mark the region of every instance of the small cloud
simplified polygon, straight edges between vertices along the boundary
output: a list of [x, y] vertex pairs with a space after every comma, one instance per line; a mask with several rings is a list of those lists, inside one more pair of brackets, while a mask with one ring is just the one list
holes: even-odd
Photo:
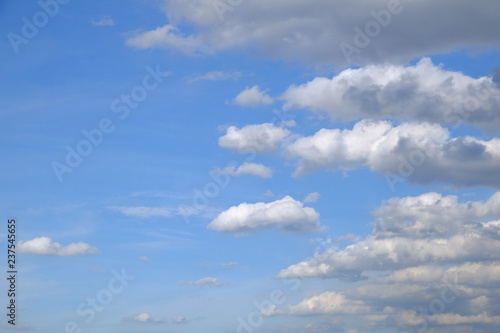
[[268, 197], [274, 197], [275, 195], [271, 190], [267, 190], [263, 195], [263, 196]]
[[178, 317], [174, 319], [173, 318], [173, 322], [178, 324], [182, 324], [187, 322], [187, 319], [185, 317], [181, 316]]
[[322, 231], [326, 229], [321, 225], [319, 219], [319, 213], [312, 208], [308, 207], [304, 207], [303, 203], [295, 200], [290, 195], [283, 198], [269, 203], [260, 202], [251, 204], [245, 202], [237, 206], [234, 206], [219, 214], [206, 228], [225, 233], [234, 233], [241, 236], [253, 232], [257, 232], [266, 229], [277, 229], [288, 232], [295, 233], [302, 233], [318, 231]]
[[255, 86], [249, 89], [248, 87], [237, 96], [233, 101], [235, 104], [243, 106], [257, 106], [261, 104], [271, 104], [275, 101], [266, 93], [269, 90], [261, 91], [258, 85]]
[[231, 73], [219, 71], [213, 71], [209, 72], [206, 72], [208, 73], [196, 77], [190, 80], [190, 82], [195, 82], [203, 80], [216, 81], [221, 81], [230, 79], [234, 80], [238, 80], [241, 76], [241, 72], [233, 72]]
[[246, 162], [237, 168], [234, 166], [229, 166], [223, 169], [218, 168], [213, 171], [216, 173], [225, 173], [233, 176], [252, 175], [264, 178], [271, 178], [273, 173], [272, 169], [261, 164], [251, 163]]
[[[217, 278], [211, 277], [206, 277], [196, 281], [189, 281], [188, 284], [194, 286], [203, 286], [207, 285], [216, 287], [220, 287], [223, 285]], [[180, 282], [179, 280], [179, 285], [184, 285], [185, 283], [185, 281], [181, 280]]]
[[144, 323], [162, 323], [165, 321], [164, 320], [156, 318], [156, 319], [152, 317], [149, 313], [142, 313], [137, 315], [126, 318], [126, 321], [130, 321]]
[[334, 242], [337, 243], [338, 243], [346, 241], [355, 241], [359, 240], [360, 237], [358, 235], [352, 234], [346, 234], [348, 235], [341, 236]]
[[56, 242], [52, 241], [52, 239], [48, 237], [39, 237], [32, 240], [26, 241], [20, 241], [18, 245], [18, 250], [20, 253], [41, 255], [68, 256], [80, 255], [87, 254], [92, 254], [99, 253], [98, 249], [86, 243], [80, 242], [76, 243], [72, 243], [66, 246], [62, 246], [62, 245]]
[[113, 19], [109, 16], [105, 16], [100, 19], [101, 20], [96, 21], [93, 19], [91, 19], [91, 24], [94, 26], [114, 26], [115, 23]]
[[138, 258], [138, 259], [149, 263], [150, 261], [150, 259], [145, 256], [141, 256], [139, 257]]
[[224, 267], [234, 267], [238, 266], [238, 263], [236, 262], [230, 262], [226, 263], [222, 263], [221, 266]]
[[309, 194], [308, 194], [304, 200], [304, 203], [311, 203], [315, 202], [320, 198], [320, 194], [318, 192], [314, 192]]

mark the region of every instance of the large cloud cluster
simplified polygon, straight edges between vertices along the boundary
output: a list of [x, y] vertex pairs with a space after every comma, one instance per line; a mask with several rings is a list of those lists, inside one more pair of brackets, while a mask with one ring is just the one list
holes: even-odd
[[[281, 59], [299, 61], [309, 64], [333, 64], [340, 68], [354, 62], [358, 64], [406, 61], [429, 54], [442, 53], [455, 50], [465, 45], [473, 47], [498, 46], [500, 37], [496, 32], [500, 30], [500, 23], [496, 15], [500, 10], [500, 3], [494, 0], [481, 0], [481, 5], [467, 0], [449, 1], [445, 0], [431, 1], [378, 0], [344, 1], [318, 0], [311, 1], [293, 0], [263, 0], [241, 1], [207, 0], [186, 1], [182, 0], [166, 0], [165, 8], [167, 19], [165, 25], [158, 27], [143, 27], [150, 30], [137, 33], [126, 41], [129, 46], [142, 49], [151, 48], [161, 48], [178, 51], [188, 54], [213, 54], [224, 50], [256, 48], [268, 56]], [[179, 25], [186, 22], [193, 27], [192, 32], [181, 31]], [[355, 52], [346, 52], [348, 44]], [[444, 13], [453, 20], [442, 19]]]

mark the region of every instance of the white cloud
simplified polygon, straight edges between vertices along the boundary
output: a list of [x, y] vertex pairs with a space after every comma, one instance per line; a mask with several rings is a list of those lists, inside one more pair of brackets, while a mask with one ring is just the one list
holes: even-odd
[[96, 21], [93, 19], [91, 19], [91, 24], [95, 26], [114, 26], [115, 23], [113, 19], [109, 16], [105, 16], [100, 19], [101, 20]]
[[196, 77], [191, 80], [190, 81], [190, 82], [194, 82], [203, 80], [216, 81], [221, 81], [230, 79], [234, 80], [238, 80], [241, 76], [241, 72], [234, 72], [228, 73], [230, 72], [216, 71], [212, 71]]
[[364, 270], [384, 270], [432, 262], [447, 263], [461, 261], [475, 260], [479, 258], [489, 257], [493, 259], [500, 259], [500, 255], [494, 252], [500, 250], [500, 242], [493, 239], [468, 239], [461, 235], [457, 235], [449, 239], [417, 239], [399, 238], [377, 239], [371, 236], [340, 251], [329, 251], [310, 260], [293, 265], [281, 271], [278, 276], [282, 278], [307, 277], [350, 277], [359, 278]]
[[234, 99], [234, 103], [243, 106], [256, 106], [262, 104], [272, 104], [273, 100], [267, 93], [267, 91], [261, 91], [259, 87], [256, 85], [251, 88], [247, 88], [243, 91]]
[[311, 192], [313, 193], [308, 194], [304, 200], [304, 203], [311, 203], [315, 202], [319, 199], [320, 195], [318, 192]]
[[319, 295], [310, 297], [305, 299], [297, 305], [289, 307], [287, 313], [294, 315], [330, 314], [356, 314], [365, 313], [370, 310], [369, 306], [358, 300], [347, 299], [344, 294], [331, 291], [333, 292], [325, 292]]
[[385, 202], [376, 210], [377, 222], [372, 234], [343, 248], [333, 247], [320, 254], [284, 269], [278, 274], [278, 278], [335, 278], [358, 281], [352, 286], [343, 286], [341, 291], [326, 291], [316, 296], [307, 295], [300, 304], [268, 309], [270, 315], [285, 314], [297, 316], [303, 315], [326, 314], [339, 317], [358, 318], [361, 314], [365, 321], [357, 326], [362, 331], [370, 331], [396, 324], [399, 331], [408, 331], [418, 326], [427, 328], [429, 332], [460, 332], [461, 325], [487, 325], [484, 332], [498, 324], [500, 316], [487, 311], [497, 307], [500, 282], [500, 221], [482, 222], [499, 214], [498, 193], [493, 194], [488, 200], [459, 203], [456, 196], [443, 196], [433, 192], [414, 197], [394, 198]]
[[94, 254], [99, 252], [98, 249], [84, 242], [72, 243], [66, 246], [62, 246], [62, 245], [56, 242], [52, 241], [52, 239], [48, 237], [39, 237], [31, 240], [25, 241], [19, 241], [17, 248], [20, 253], [43, 255], [68, 256], [80, 255], [87, 254]]
[[130, 321], [133, 321], [143, 323], [163, 323], [163, 320], [161, 319], [154, 318], [148, 313], [140, 313], [142, 314], [135, 315], [128, 318], [126, 318]]
[[150, 261], [150, 259], [145, 256], [142, 256], [138, 257], [139, 260], [144, 261], [149, 263]]
[[476, 79], [458, 72], [448, 71], [434, 65], [429, 58], [422, 58], [418, 64], [408, 67], [388, 65], [369, 66], [357, 69], [346, 69], [331, 79], [319, 77], [299, 86], [291, 85], [281, 98], [285, 100], [285, 108], [307, 108], [315, 111], [328, 113], [333, 120], [351, 121], [363, 118], [382, 119], [390, 118], [411, 121], [422, 121], [434, 123], [445, 123], [456, 125], [462, 122], [475, 124], [488, 129], [496, 129], [500, 124], [500, 93], [491, 78], [483, 77]]
[[218, 215], [207, 227], [211, 229], [226, 233], [238, 233], [242, 234], [263, 229], [276, 229], [296, 233], [320, 230], [319, 215], [313, 208], [303, 207], [303, 203], [295, 200], [288, 195], [282, 199], [269, 203], [265, 203], [261, 202], [253, 204], [243, 203], [238, 206], [234, 206]]
[[[383, 271], [393, 269], [398, 269], [430, 263], [446, 264], [482, 260], [486, 258], [490, 260], [500, 260], [500, 242], [498, 238], [500, 234], [500, 223], [496, 222], [494, 224], [488, 223], [480, 223], [465, 227], [464, 233], [460, 233], [448, 238], [426, 238], [418, 239], [402, 237], [381, 238], [371, 235], [364, 239], [339, 250], [332, 248], [321, 254], [317, 254], [311, 259], [290, 266], [279, 273], [278, 278], [317, 277], [332, 277], [357, 279], [362, 278], [365, 271]], [[475, 232], [476, 237], [469, 237], [468, 232]]]
[[218, 278], [210, 277], [206, 277], [195, 281], [189, 281], [188, 283], [189, 285], [198, 286], [204, 286], [208, 285], [209, 286], [220, 287], [224, 284], [217, 279]]
[[486, 263], [478, 262], [469, 262], [459, 266], [454, 266], [447, 269], [445, 273], [449, 281], [450, 280], [457, 280], [462, 284], [466, 284], [470, 286], [485, 287], [489, 286], [494, 287], [500, 285], [500, 262], [495, 262]]
[[[340, 68], [350, 63], [363, 64], [374, 62], [405, 62], [423, 55], [442, 53], [470, 47], [496, 47], [500, 42], [500, 37], [495, 32], [500, 30], [500, 24], [495, 15], [490, 14], [500, 12], [500, 4], [495, 0], [484, 0], [480, 6], [468, 0], [458, 0], [451, 2], [420, 1], [404, 2], [394, 8], [389, 22], [385, 27], [378, 25], [380, 33], [368, 40], [367, 45], [359, 45], [355, 53], [348, 62], [340, 46], [343, 42], [355, 46], [356, 28], [364, 31], [369, 22], [377, 23], [373, 13], [387, 12], [388, 0], [374, 0], [361, 2], [321, 0], [315, 1], [313, 5], [302, 0], [273, 1], [261, 0], [234, 2], [225, 6], [228, 10], [217, 11], [214, 0], [200, 0], [195, 2], [182, 0], [168, 0], [165, 7], [166, 21], [171, 24], [135, 36], [128, 40], [128, 45], [137, 45], [143, 48], [160, 48], [175, 49], [187, 53], [194, 53], [202, 49], [206, 53], [234, 49], [241, 50], [252, 49], [274, 58], [299, 61], [311, 64], [333, 64]], [[194, 31], [189, 37], [173, 29], [182, 23]], [[442, 20], [442, 13], [446, 13], [454, 20]]]
[[138, 33], [137, 33], [126, 41], [126, 45], [141, 49], [156, 48], [176, 49], [185, 54], [207, 54], [212, 53], [209, 48], [203, 45], [197, 37], [193, 35], [185, 36], [180, 33], [178, 28], [168, 24], [161, 27], [158, 27], [154, 30]]
[[396, 198], [390, 199], [373, 213], [377, 218], [375, 222], [374, 233], [380, 237], [388, 237], [396, 235], [410, 237], [422, 237], [451, 235], [460, 231], [465, 223], [493, 217], [500, 218], [500, 192], [495, 193], [486, 202], [476, 201], [471, 201], [459, 204], [457, 196], [451, 195], [443, 197], [440, 193], [431, 192], [414, 197]]
[[485, 311], [489, 308], [490, 308], [490, 301], [488, 297], [483, 295], [478, 297], [477, 297], [469, 301], [469, 305], [471, 313], [479, 313]]
[[473, 323], [486, 324], [493, 324], [500, 325], [500, 316], [491, 316], [486, 312], [477, 315], [467, 316], [452, 313], [434, 314], [427, 318], [441, 325], [450, 325], [469, 324]]
[[270, 123], [262, 123], [264, 124], [248, 125], [240, 129], [234, 126], [229, 126], [225, 135], [219, 138], [218, 142], [221, 147], [230, 149], [240, 153], [250, 152], [263, 153], [267, 153], [277, 148], [278, 144], [282, 142], [290, 134], [289, 130], [276, 126]]
[[346, 292], [349, 296], [364, 300], [365, 301], [378, 301], [382, 300], [387, 301], [406, 301], [406, 303], [416, 302], [417, 303], [425, 300], [429, 295], [428, 291], [429, 287], [425, 284], [401, 284], [397, 283], [385, 284], [374, 284], [367, 281], [365, 284], [347, 291]]
[[143, 322], [147, 322], [152, 321], [152, 318], [150, 314], [146, 313], [142, 313], [132, 317], [131, 319], [134, 321]]
[[187, 322], [186, 318], [182, 316], [180, 316], [173, 319], [174, 324], [175, 323], [178, 324], [182, 324]]
[[444, 274], [444, 270], [439, 266], [417, 266], [395, 271], [391, 273], [386, 277], [382, 280], [386, 283], [430, 283], [438, 281], [442, 279]]
[[298, 157], [299, 159], [295, 175], [302, 175], [323, 168], [330, 170], [348, 170], [368, 167], [373, 171], [384, 174], [390, 186], [405, 180], [420, 184], [428, 184], [434, 182], [444, 182], [459, 186], [489, 186], [500, 187], [500, 173], [497, 172], [500, 166], [500, 138], [494, 138], [489, 141], [479, 140], [471, 137], [451, 138], [448, 130], [436, 124], [420, 123], [404, 123], [394, 127], [389, 121], [362, 120], [354, 125], [353, 130], [322, 129], [312, 136], [299, 138], [287, 147], [289, 157]]
[[271, 178], [273, 173], [272, 169], [261, 164], [251, 163], [246, 162], [237, 168], [234, 166], [229, 166], [223, 169], [216, 169], [215, 172], [224, 173], [234, 176], [252, 175], [264, 178]]

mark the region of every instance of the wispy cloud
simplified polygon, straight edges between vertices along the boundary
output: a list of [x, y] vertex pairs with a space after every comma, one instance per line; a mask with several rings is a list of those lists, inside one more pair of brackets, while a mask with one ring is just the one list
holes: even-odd
[[263, 178], [271, 178], [273, 174], [273, 170], [269, 167], [267, 167], [261, 164], [246, 162], [238, 167], [233, 166], [229, 166], [223, 169], [216, 168], [214, 171], [216, 173], [225, 173], [235, 177], [246, 175], [252, 175], [257, 176]]
[[115, 24], [114, 20], [109, 16], [103, 16], [101, 19], [97, 20], [91, 19], [91, 24], [94, 26], [114, 26]]
[[212, 71], [206, 73], [202, 75], [197, 76], [190, 80], [189, 82], [195, 82], [204, 80], [213, 81], [235, 80], [237, 80], [241, 77], [241, 73], [239, 72], [230, 72], [216, 71]]
[[219, 287], [223, 286], [223, 283], [219, 281], [220, 280], [214, 277], [206, 277], [195, 281], [190, 281], [186, 282], [182, 280], [180, 282], [179, 280], [179, 285], [183, 285], [187, 283], [188, 285], [195, 286], [208, 286]]

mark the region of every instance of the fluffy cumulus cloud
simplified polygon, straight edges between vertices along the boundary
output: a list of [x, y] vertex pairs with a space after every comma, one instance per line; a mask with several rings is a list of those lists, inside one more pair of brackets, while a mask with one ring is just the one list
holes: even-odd
[[[469, 0], [447, 1], [393, 1], [381, 0], [343, 1], [317, 0], [313, 4], [299, 0], [261, 0], [228, 2], [220, 0], [200, 0], [196, 1], [168, 0], [165, 7], [167, 25], [159, 27], [145, 27], [149, 31], [138, 32], [127, 40], [128, 45], [140, 48], [162, 48], [180, 51], [189, 54], [207, 54], [230, 49], [256, 48], [267, 56], [288, 60], [296, 60], [312, 64], [332, 63], [340, 67], [352, 63], [361, 64], [390, 61], [407, 61], [419, 56], [450, 51], [469, 46], [474, 47], [495, 46], [499, 44], [500, 36], [495, 32], [500, 30], [500, 23], [492, 13], [500, 12], [500, 4], [495, 0], [484, 0], [479, 7]], [[187, 34], [176, 27], [185, 21], [194, 28], [192, 33]], [[442, 12], [454, 20], [442, 20]]]
[[269, 104], [273, 103], [273, 99], [268, 95], [266, 91], [260, 90], [259, 86], [256, 85], [251, 88], [247, 88], [240, 93], [236, 97], [233, 102], [238, 105], [245, 106], [256, 106], [262, 104]]
[[311, 136], [300, 138], [286, 147], [290, 158], [298, 157], [299, 159], [295, 175], [301, 175], [323, 168], [330, 170], [347, 170], [366, 167], [385, 176], [391, 187], [404, 180], [420, 184], [429, 184], [433, 182], [442, 182], [451, 183], [456, 186], [500, 186], [500, 175], [497, 171], [500, 166], [500, 139], [496, 138], [486, 141], [470, 137], [451, 138], [448, 130], [437, 124], [419, 123], [405, 123], [395, 126], [388, 121], [362, 120], [354, 125], [353, 130], [323, 129]]
[[229, 166], [223, 169], [216, 169], [215, 172], [218, 173], [225, 173], [233, 176], [252, 175], [264, 178], [271, 178], [273, 174], [272, 169], [261, 164], [245, 162], [238, 167], [233, 166]]
[[[442, 197], [435, 193], [428, 193], [417, 197], [395, 198], [390, 200], [375, 211], [376, 219], [373, 233], [364, 239], [347, 246], [343, 249], [331, 248], [321, 254], [316, 254], [313, 258], [288, 267], [279, 273], [280, 278], [309, 277], [337, 277], [362, 278], [367, 271], [381, 271], [422, 265], [434, 262], [445, 264], [471, 262], [485, 258], [489, 260], [499, 260], [500, 256], [497, 252], [500, 248], [500, 221], [495, 220], [483, 222], [486, 218], [497, 217], [500, 213], [498, 207], [499, 193], [494, 194], [485, 202], [474, 202], [458, 203], [455, 196]], [[404, 274], [411, 273], [411, 269]]]
[[234, 233], [243, 234], [256, 231], [263, 229], [277, 229], [289, 232], [296, 233], [308, 232], [320, 230], [319, 214], [312, 208], [304, 207], [302, 203], [293, 199], [289, 195], [282, 199], [267, 203], [260, 202], [253, 204], [243, 203], [237, 206], [232, 207], [218, 215], [207, 227], [211, 229], [226, 233]]
[[374, 65], [356, 69], [346, 69], [331, 79], [320, 77], [300, 86], [292, 86], [281, 96], [285, 101], [285, 108], [307, 108], [315, 111], [328, 113], [333, 120], [349, 121], [364, 118], [383, 119], [387, 118], [457, 125], [463, 122], [474, 124], [486, 129], [496, 129], [500, 123], [500, 91], [494, 82], [495, 78], [483, 77], [476, 79], [457, 72], [448, 71], [434, 65], [429, 58], [424, 58], [417, 65], [407, 67], [391, 65]]
[[66, 246], [64, 246], [54, 241], [48, 237], [39, 237], [31, 240], [25, 241], [19, 241], [17, 248], [20, 253], [43, 255], [66, 256], [71, 256], [89, 254], [94, 254], [99, 252], [98, 249], [84, 242], [72, 243]]
[[370, 309], [362, 301], [349, 299], [345, 297], [342, 293], [332, 292], [324, 292], [324, 293], [304, 299], [303, 301], [298, 304], [288, 308], [288, 313], [295, 315], [327, 314], [353, 314], [366, 313]]
[[311, 258], [285, 268], [278, 274], [278, 278], [313, 278], [353, 280], [358, 282], [339, 291], [325, 291], [312, 297], [308, 295], [298, 305], [286, 305], [281, 308], [274, 308], [272, 314], [304, 315], [319, 314], [328, 314], [332, 316], [363, 316], [365, 321], [358, 326], [368, 331], [390, 326], [397, 327], [399, 331], [415, 330], [435, 332], [458, 332], [466, 325], [473, 325], [477, 332], [490, 332], [499, 322], [499, 312], [490, 310], [498, 307], [500, 279], [500, 248], [499, 193], [495, 193], [488, 200], [460, 202], [456, 196], [444, 196], [431, 192], [416, 197], [394, 198], [383, 203], [374, 213], [376, 220], [372, 234], [361, 240], [353, 239], [351, 244], [341, 248], [333, 247]]
[[267, 153], [277, 149], [278, 145], [290, 134], [290, 131], [284, 128], [276, 126], [270, 123], [262, 123], [264, 124], [249, 125], [245, 126], [241, 129], [235, 126], [228, 127], [225, 135], [219, 138], [219, 145], [224, 148], [227, 148], [239, 153], [253, 152], [260, 153]]
[[461, 203], [458, 202], [458, 197], [453, 195], [446, 196], [433, 192], [414, 197], [392, 198], [386, 202], [378, 209], [373, 213], [377, 217], [374, 228], [374, 233], [379, 237], [402, 236], [423, 238], [421, 237], [444, 236], [451, 235], [463, 230], [465, 225], [472, 221], [487, 218], [500, 218], [500, 192], [496, 193], [485, 202], [477, 201], [472, 201]]
[[476, 231], [482, 234], [481, 237], [476, 238], [458, 234], [450, 238], [420, 239], [414, 239], [398, 237], [379, 239], [374, 236], [370, 236], [363, 240], [337, 251], [333, 249], [317, 255], [312, 259], [295, 264], [281, 271], [278, 277], [285, 278], [308, 277], [344, 277], [356, 279], [363, 278], [363, 272], [377, 270], [387, 270], [432, 262], [437, 262], [443, 264], [476, 260], [481, 258], [500, 259], [500, 241], [496, 239], [500, 234], [500, 230], [498, 226], [493, 227], [479, 226]]

